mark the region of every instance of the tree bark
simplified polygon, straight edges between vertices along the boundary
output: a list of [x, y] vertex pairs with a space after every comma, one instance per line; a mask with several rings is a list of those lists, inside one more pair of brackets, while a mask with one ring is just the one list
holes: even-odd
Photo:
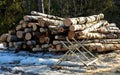
[[71, 18], [67, 18], [64, 20], [64, 24], [67, 26], [79, 24], [90, 23], [95, 21], [99, 21], [100, 19], [104, 18], [104, 14], [100, 13], [102, 14], [89, 16], [87, 17], [83, 17]]
[[30, 13], [33, 15], [41, 16], [45, 18], [53, 19], [58, 20], [62, 20], [63, 22], [64, 18], [63, 18], [56, 16], [45, 14], [39, 12], [33, 11]]

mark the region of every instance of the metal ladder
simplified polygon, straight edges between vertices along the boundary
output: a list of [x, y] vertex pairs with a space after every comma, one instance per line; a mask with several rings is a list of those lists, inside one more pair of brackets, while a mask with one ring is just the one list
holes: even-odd
[[[83, 45], [82, 43], [84, 42], [84, 40], [80, 42], [76, 40], [73, 38], [74, 42], [76, 42], [73, 44], [66, 36], [66, 39], [68, 43], [71, 45], [69, 46], [65, 44], [62, 40], [61, 42], [68, 50], [58, 61], [54, 66], [56, 66], [59, 65], [61, 62], [64, 61], [64, 59], [70, 54], [73, 54], [79, 61], [82, 62], [84, 66], [87, 66], [87, 67], [91, 65], [94, 66], [96, 68], [96, 65], [95, 64], [96, 64], [96, 62], [97, 62], [98, 58], [93, 55], [89, 50], [86, 49]], [[79, 48], [81, 47], [82, 48], [84, 49], [84, 51], [81, 51]], [[89, 56], [86, 55], [85, 53], [89, 54]], [[82, 55], [82, 57], [80, 56], [79, 55]], [[78, 54], [80, 54], [78, 55]]]

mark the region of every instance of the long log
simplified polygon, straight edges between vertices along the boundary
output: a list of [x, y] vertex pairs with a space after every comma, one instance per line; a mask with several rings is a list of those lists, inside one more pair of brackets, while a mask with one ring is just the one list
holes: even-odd
[[78, 36], [77, 39], [101, 39], [105, 38], [112, 39], [116, 39], [120, 37], [116, 34], [108, 34], [96, 33], [88, 33], [82, 36]]
[[65, 19], [57, 16], [56, 16], [45, 14], [39, 12], [33, 11], [31, 11], [31, 14], [34, 15], [41, 16], [47, 18], [58, 20], [63, 20]]
[[66, 40], [65, 36], [60, 35], [56, 35], [55, 38], [57, 40]]
[[2, 34], [0, 37], [0, 41], [2, 42], [6, 42], [7, 40], [8, 34], [6, 33], [7, 34]]
[[22, 39], [20, 38], [24, 38], [25, 34], [25, 32], [23, 31], [17, 31], [16, 34], [17, 38]]
[[99, 21], [99, 22], [95, 24], [90, 27], [89, 27], [82, 31], [80, 31], [79, 35], [83, 35], [95, 30], [96, 29], [101, 26], [106, 24], [107, 23], [109, 22], [103, 20], [101, 21]]
[[92, 22], [94, 23], [89, 23], [76, 25], [71, 25], [69, 28], [70, 31], [75, 31], [80, 30], [84, 30], [84, 29], [93, 25], [98, 22]]
[[98, 52], [102, 52], [114, 50], [120, 50], [120, 44], [104, 44], [100, 45], [98, 48], [97, 46], [97, 50]]
[[26, 15], [22, 18], [26, 21], [37, 21], [38, 19], [39, 18], [43, 18], [40, 16], [36, 16]]
[[102, 33], [120, 33], [120, 30], [110, 30], [106, 28], [102, 29], [104, 28], [100, 28], [96, 31]]
[[87, 17], [83, 17], [71, 18], [67, 18], [64, 20], [64, 24], [67, 26], [79, 24], [90, 23], [91, 22], [98, 21], [103, 18], [104, 18], [104, 14], [100, 13], [102, 14], [89, 16]]
[[45, 26], [53, 25], [57, 26], [60, 25], [64, 25], [63, 21], [50, 19], [46, 18], [40, 18], [39, 17], [38, 22], [42, 27]]
[[32, 39], [32, 34], [30, 33], [26, 33], [25, 36], [25, 40], [28, 40]]

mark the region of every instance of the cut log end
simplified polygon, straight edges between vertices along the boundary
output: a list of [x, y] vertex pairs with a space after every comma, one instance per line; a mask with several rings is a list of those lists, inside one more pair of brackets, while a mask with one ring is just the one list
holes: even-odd
[[63, 21], [65, 25], [65, 26], [69, 26], [73, 24], [72, 23], [70, 19], [68, 18], [67, 18]]

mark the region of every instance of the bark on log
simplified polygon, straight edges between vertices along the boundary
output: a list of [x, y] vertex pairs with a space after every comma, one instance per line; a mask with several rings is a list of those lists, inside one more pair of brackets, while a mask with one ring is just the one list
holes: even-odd
[[97, 30], [97, 32], [104, 33], [120, 33], [120, 30], [110, 30], [106, 28], [107, 29], [103, 28], [105, 29], [101, 28]]
[[43, 18], [40, 16], [35, 16], [27, 15], [23, 17], [24, 21], [37, 21], [38, 19], [39, 18]]
[[7, 40], [8, 34], [6, 33], [7, 34], [2, 34], [0, 37], [0, 41], [2, 42], [6, 42]]
[[115, 34], [108, 34], [96, 33], [88, 33], [82, 36], [78, 36], [77, 39], [101, 39], [106, 38], [111, 39], [115, 39], [119, 38], [119, 36]]
[[100, 21], [96, 24], [95, 24], [92, 26], [87, 28], [79, 33], [79, 35], [83, 35], [95, 30], [99, 27], [103, 25], [103, 26], [108, 22], [103, 20], [101, 21]]
[[28, 40], [32, 39], [32, 34], [30, 33], [26, 33], [25, 36], [25, 40]]
[[102, 52], [114, 50], [120, 50], [120, 44], [102, 44], [101, 46], [97, 47], [97, 51], [100, 52]]
[[64, 21], [50, 19], [46, 18], [40, 18], [39, 17], [38, 22], [42, 27], [47, 26], [48, 28], [49, 25], [53, 25], [57, 26], [60, 25], [64, 25], [63, 22]]
[[79, 24], [90, 23], [91, 22], [98, 21], [103, 18], [104, 18], [104, 14], [100, 13], [102, 14], [89, 16], [88, 17], [84, 17], [72, 18], [67, 18], [64, 20], [64, 24], [67, 26]]
[[25, 32], [23, 31], [17, 31], [16, 34], [17, 38], [22, 39], [20, 38], [24, 38], [25, 34]]
[[56, 16], [45, 14], [39, 12], [33, 11], [30, 13], [33, 15], [41, 16], [47, 18], [58, 20], [63, 20], [65, 19], [57, 16]]
[[70, 31], [75, 31], [80, 30], [84, 30], [84, 29], [89, 27], [97, 23], [98, 22], [92, 22], [94, 23], [89, 23], [76, 25], [71, 25], [69, 28]]
[[12, 30], [8, 31], [8, 34], [11, 35], [15, 35], [16, 33], [16, 31], [15, 30]]

